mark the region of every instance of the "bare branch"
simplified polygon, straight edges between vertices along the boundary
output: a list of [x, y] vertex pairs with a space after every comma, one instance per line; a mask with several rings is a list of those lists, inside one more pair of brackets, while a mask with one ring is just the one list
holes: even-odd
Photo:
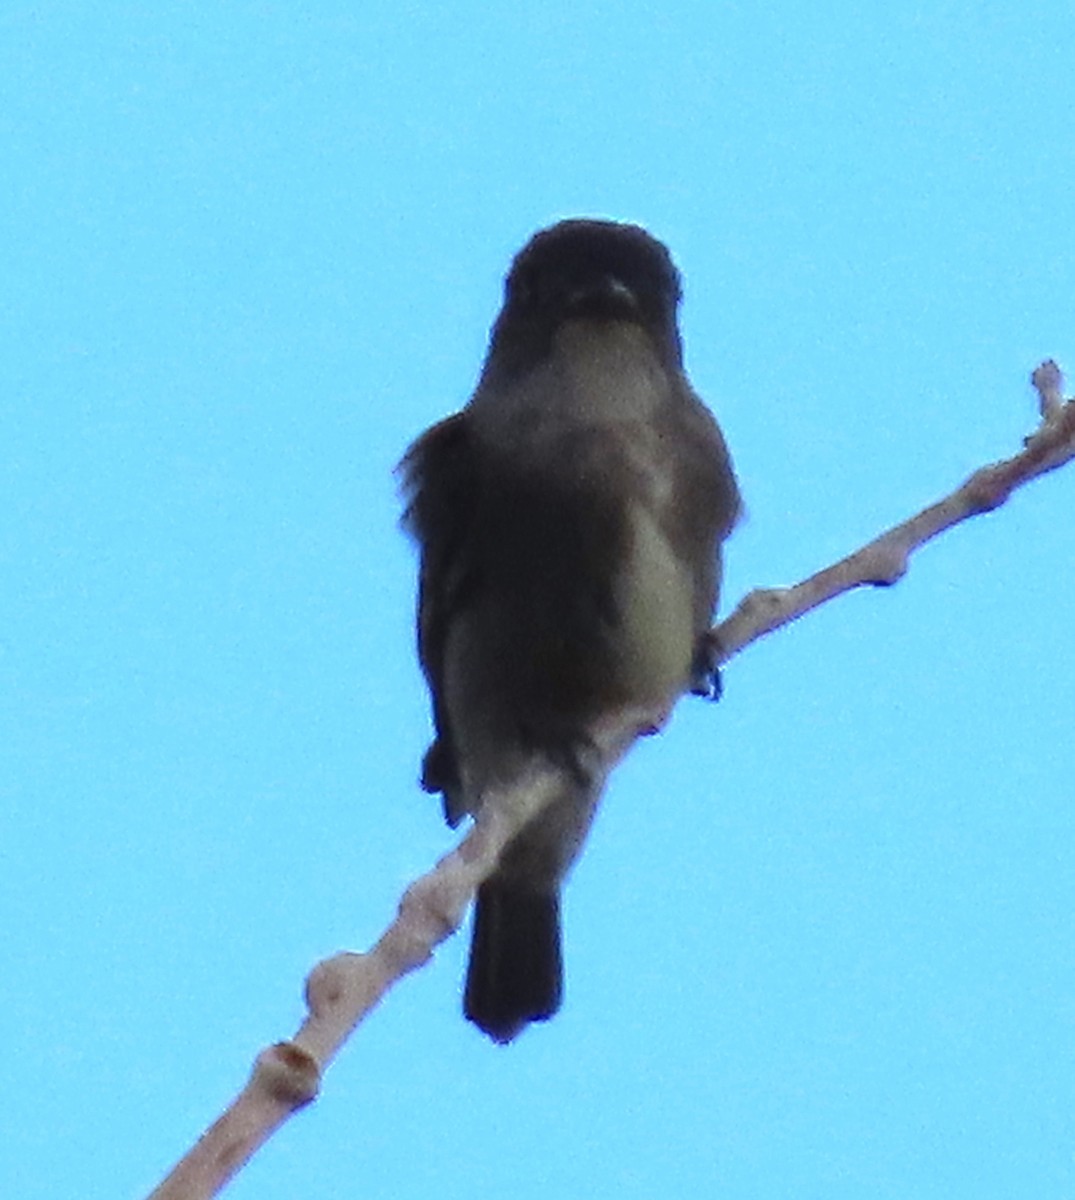
[[[242, 1092], [151, 1195], [149, 1200], [204, 1200], [217, 1194], [232, 1176], [290, 1115], [312, 1101], [318, 1094], [322, 1072], [352, 1032], [394, 983], [427, 962], [435, 948], [457, 930], [476, 888], [495, 869], [504, 845], [563, 788], [563, 766], [537, 764], [528, 776], [512, 785], [510, 795], [486, 804], [467, 836], [427, 874], [406, 888], [395, 919], [369, 953], [340, 953], [314, 966], [306, 981], [307, 1018], [292, 1041], [279, 1043], [261, 1052]], [[655, 715], [650, 711], [626, 710], [611, 717], [594, 732], [595, 747], [604, 768], [610, 769], [642, 731], [655, 725]]]
[[[404, 892], [396, 918], [368, 954], [341, 953], [316, 965], [306, 981], [307, 1018], [293, 1040], [274, 1045], [260, 1053], [244, 1090], [153, 1193], [149, 1200], [206, 1200], [215, 1194], [289, 1116], [317, 1097], [322, 1073], [351, 1033], [394, 983], [429, 960], [435, 947], [455, 932], [477, 887], [494, 869], [504, 844], [545, 805], [560, 783], [554, 770], [537, 771], [513, 791], [509, 802], [488, 804], [461, 844]], [[1062, 399], [1062, 376], [1055, 363], [1046, 362], [1033, 373], [1032, 381], [1038, 393], [1042, 424], [1016, 457], [979, 469], [951, 495], [890, 530], [846, 558], [789, 588], [752, 591], [713, 633], [720, 662], [727, 661], [752, 642], [836, 596], [864, 585], [889, 586], [904, 575], [912, 552], [958, 522], [1001, 506], [1015, 489], [1075, 457], [1075, 401]], [[663, 715], [634, 711], [615, 715], [595, 736], [599, 756], [610, 768], [640, 732], [661, 724]]]
[[245, 1088], [152, 1194], [149, 1200], [201, 1200], [215, 1195], [286, 1118], [313, 1100], [319, 1091], [321, 1074], [358, 1023], [371, 1011], [392, 984], [430, 959], [434, 948], [457, 930], [476, 886], [490, 873], [512, 831], [491, 805], [477, 822], [457, 848], [441, 859], [433, 870], [413, 883], [403, 895], [396, 918], [368, 954], [341, 953], [316, 965], [306, 980], [307, 1017], [293, 1041], [277, 1044], [260, 1053]]
[[937, 535], [968, 518], [992, 511], [1004, 503], [1015, 489], [1075, 458], [1075, 400], [1063, 401], [1063, 378], [1057, 365], [1050, 360], [1037, 368], [1031, 378], [1039, 397], [1042, 424], [1016, 456], [979, 469], [950, 495], [888, 531], [847, 557], [791, 587], [750, 591], [730, 616], [712, 631], [719, 663], [726, 662], [751, 643], [839, 595], [862, 586], [891, 586], [905, 574], [911, 554]]

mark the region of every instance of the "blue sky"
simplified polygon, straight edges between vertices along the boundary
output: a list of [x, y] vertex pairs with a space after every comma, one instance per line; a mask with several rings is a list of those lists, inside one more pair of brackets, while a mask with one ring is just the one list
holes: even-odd
[[[298, 1027], [303, 975], [322, 955], [371, 943], [406, 885], [453, 842], [416, 780], [429, 720], [412, 644], [414, 554], [398, 530], [392, 467], [413, 435], [464, 402], [476, 377], [509, 258], [535, 229], [567, 214], [639, 220], [670, 245], [685, 276], [684, 333], [689, 371], [726, 429], [750, 512], [728, 549], [726, 606], [752, 587], [797, 580], [941, 495], [978, 465], [1014, 453], [1036, 420], [1028, 372], [1050, 354], [1075, 373], [1075, 26], [1068, 3], [592, 4], [27, 4], [11, 0], [0, 15], [0, 469], [5, 499], [0, 520], [0, 989], [8, 1095], [0, 1149], [0, 1195], [134, 1197], [146, 1193], [241, 1085], [256, 1050]], [[849, 596], [749, 650], [728, 669], [720, 706], [684, 701], [668, 734], [644, 743], [617, 774], [566, 901], [568, 998], [561, 1016], [502, 1051], [483, 1041], [458, 1015], [465, 937], [393, 993], [330, 1070], [320, 1100], [288, 1126], [230, 1188], [232, 1197], [670, 1197], [1058, 1198], [1075, 1193], [1075, 865], [1071, 724], [1075, 703], [1075, 470], [1068, 468], [927, 547], [899, 587]]]

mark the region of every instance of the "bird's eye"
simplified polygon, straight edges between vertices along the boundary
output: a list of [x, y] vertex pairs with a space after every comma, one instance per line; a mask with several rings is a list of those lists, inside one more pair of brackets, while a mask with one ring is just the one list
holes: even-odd
[[534, 302], [538, 291], [539, 282], [536, 275], [533, 271], [523, 271], [516, 280], [514, 290], [514, 298], [518, 304], [528, 305]]

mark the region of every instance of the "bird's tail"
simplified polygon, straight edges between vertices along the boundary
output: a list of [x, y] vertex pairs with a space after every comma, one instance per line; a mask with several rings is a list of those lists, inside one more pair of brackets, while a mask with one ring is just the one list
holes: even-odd
[[562, 969], [559, 891], [531, 891], [495, 877], [480, 885], [477, 896], [464, 1004], [465, 1016], [502, 1045], [511, 1041], [529, 1022], [549, 1019], [560, 1007], [562, 995]]

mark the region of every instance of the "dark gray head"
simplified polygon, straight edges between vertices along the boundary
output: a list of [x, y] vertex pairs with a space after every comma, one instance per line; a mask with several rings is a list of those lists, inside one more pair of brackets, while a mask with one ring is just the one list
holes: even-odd
[[600, 220], [577, 219], [564, 221], [537, 233], [515, 258], [506, 280], [503, 307], [492, 331], [489, 365], [527, 364], [547, 353], [557, 328], [567, 320], [582, 318], [637, 322], [650, 333], [662, 358], [677, 369], [681, 364], [681, 348], [676, 319], [681, 292], [679, 275], [666, 248], [639, 226]]

